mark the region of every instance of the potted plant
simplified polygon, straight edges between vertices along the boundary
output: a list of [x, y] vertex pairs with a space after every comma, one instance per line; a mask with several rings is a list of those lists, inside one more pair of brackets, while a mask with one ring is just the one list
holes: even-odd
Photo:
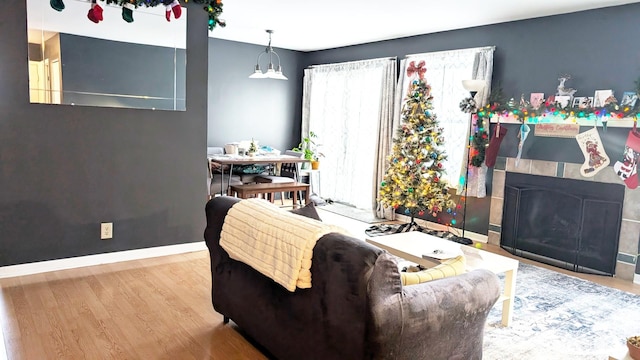
[[629, 337], [627, 340], [627, 344], [629, 352], [629, 356], [630, 355], [632, 359], [640, 359], [640, 336], [632, 336], [634, 337]]
[[308, 136], [304, 137], [298, 146], [293, 149], [295, 151], [302, 152], [305, 159], [310, 160], [311, 164], [313, 170], [317, 170], [319, 166], [319, 158], [325, 156], [320, 152], [318, 150], [318, 145], [315, 139], [317, 139], [317, 134], [310, 130]]
[[257, 146], [253, 138], [252, 139], [249, 148], [247, 152], [250, 157], [253, 157], [257, 152], [258, 151]]

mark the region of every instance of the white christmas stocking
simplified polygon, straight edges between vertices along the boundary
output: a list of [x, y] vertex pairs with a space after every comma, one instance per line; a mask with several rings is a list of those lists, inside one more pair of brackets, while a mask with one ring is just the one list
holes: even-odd
[[530, 131], [530, 127], [526, 124], [522, 124], [520, 128], [519, 134], [518, 137], [520, 138], [518, 147], [518, 151], [515, 162], [515, 165], [518, 166], [522, 155], [522, 152], [524, 144], [528, 136]]
[[597, 128], [593, 128], [577, 135], [575, 137], [585, 158], [585, 163], [580, 167], [581, 175], [585, 177], [591, 177], [598, 173], [601, 170], [609, 165], [610, 161], [603, 147]]

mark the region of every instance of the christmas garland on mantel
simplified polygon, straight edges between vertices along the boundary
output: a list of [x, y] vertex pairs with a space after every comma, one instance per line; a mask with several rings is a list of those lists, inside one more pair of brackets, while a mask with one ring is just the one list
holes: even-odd
[[[178, 0], [99, 0], [108, 3], [106, 5], [115, 4], [123, 7], [123, 19], [128, 22], [133, 22], [132, 11], [140, 6], [150, 7], [163, 6], [167, 7], [167, 19], [169, 22], [169, 17], [172, 7], [174, 10], [174, 16], [179, 19], [180, 13], [179, 8], [174, 8], [180, 5]], [[222, 13], [222, 0], [191, 0], [196, 3], [204, 5], [203, 9], [207, 12], [209, 17], [208, 24], [209, 30], [213, 30], [216, 26], [225, 27], [227, 23], [219, 17]], [[95, 0], [91, 0], [92, 5], [88, 15], [89, 19], [97, 23], [102, 20], [102, 10]], [[58, 11], [64, 10], [65, 6], [63, 0], [50, 0], [50, 4], [52, 8]], [[187, 2], [190, 0], [183, 0]]]
[[[601, 118], [604, 124], [611, 119], [636, 118], [640, 116], [640, 111], [637, 104], [633, 106], [619, 105], [615, 97], [611, 96], [605, 101], [605, 105], [601, 107], [584, 107], [563, 106], [557, 101], [544, 101], [537, 107], [532, 106], [529, 102], [521, 100], [519, 104], [513, 98], [505, 102], [502, 90], [499, 86], [497, 91], [491, 93], [488, 104], [478, 109], [473, 98], [466, 98], [461, 101], [460, 108], [463, 112], [477, 114], [475, 132], [471, 135], [470, 164], [476, 167], [480, 167], [485, 159], [486, 148], [489, 143], [489, 137], [483, 126], [494, 116], [511, 117], [523, 123], [527, 122], [534, 123], [545, 123], [544, 117], [561, 117], [564, 121], [568, 118], [587, 119]], [[636, 82], [636, 93], [640, 96], [640, 77]]]

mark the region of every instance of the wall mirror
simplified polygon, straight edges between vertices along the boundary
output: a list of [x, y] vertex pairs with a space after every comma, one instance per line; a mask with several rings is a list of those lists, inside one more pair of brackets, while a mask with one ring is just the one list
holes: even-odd
[[88, 18], [91, 2], [84, 0], [64, 0], [65, 8], [60, 12], [51, 8], [49, 0], [27, 0], [28, 59], [29, 65], [29, 94], [31, 103], [60, 104], [90, 106], [137, 108], [185, 111], [186, 107], [186, 27], [187, 9], [183, 7], [180, 19], [165, 20], [165, 6], [136, 8], [132, 14], [133, 22], [124, 21], [123, 7], [98, 1], [103, 10], [103, 20], [95, 23]]

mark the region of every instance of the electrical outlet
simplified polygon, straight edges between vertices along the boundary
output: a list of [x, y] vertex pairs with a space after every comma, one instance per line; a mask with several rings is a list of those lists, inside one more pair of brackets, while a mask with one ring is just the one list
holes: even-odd
[[100, 238], [104, 240], [113, 238], [113, 224], [114, 223], [111, 222], [107, 223], [101, 223], [101, 236]]

